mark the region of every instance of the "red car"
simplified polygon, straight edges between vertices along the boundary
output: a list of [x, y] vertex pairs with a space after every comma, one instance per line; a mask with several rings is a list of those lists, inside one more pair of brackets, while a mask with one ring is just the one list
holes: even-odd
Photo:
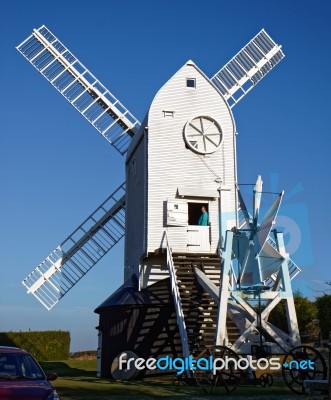
[[59, 400], [60, 398], [50, 381], [54, 380], [58, 377], [55, 373], [51, 373], [47, 377], [33, 356], [23, 349], [12, 347], [0, 346], [0, 400]]

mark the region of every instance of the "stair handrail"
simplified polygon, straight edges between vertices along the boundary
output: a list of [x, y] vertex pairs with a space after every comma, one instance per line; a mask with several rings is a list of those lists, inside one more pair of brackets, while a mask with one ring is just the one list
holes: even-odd
[[[188, 337], [187, 332], [182, 305], [176, 274], [173, 260], [172, 251], [169, 242], [168, 236], [166, 231], [164, 231], [164, 237], [166, 246], [167, 260], [167, 266], [170, 276], [172, 293], [176, 312], [177, 322], [179, 329], [182, 347], [183, 357], [188, 359], [190, 356]], [[192, 371], [186, 371], [189, 376]]]

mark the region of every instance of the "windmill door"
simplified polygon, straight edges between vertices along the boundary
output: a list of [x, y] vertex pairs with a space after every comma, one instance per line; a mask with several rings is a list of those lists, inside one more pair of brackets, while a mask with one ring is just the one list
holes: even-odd
[[210, 227], [208, 221], [208, 225], [204, 226], [199, 225], [199, 220], [202, 212], [201, 211], [202, 206], [204, 206], [208, 213], [208, 203], [192, 202], [188, 202], [188, 216], [187, 239], [187, 250], [190, 252], [210, 252]]
[[210, 252], [210, 226], [188, 225], [188, 231], [187, 229], [188, 236], [188, 240], [187, 247], [189, 252]]
[[[204, 226], [199, 225], [199, 220], [202, 212], [201, 210], [203, 205], [208, 212], [209, 206], [208, 202], [187, 202], [186, 200], [176, 199], [174, 200], [168, 200], [167, 205], [167, 225], [175, 229], [181, 227], [181, 233], [178, 233], [179, 237], [184, 240], [179, 242], [182, 244], [179, 246], [183, 251], [185, 247], [187, 252], [210, 252], [211, 244], [211, 231], [209, 222], [208, 220], [208, 225]], [[176, 242], [172, 245], [176, 247]]]

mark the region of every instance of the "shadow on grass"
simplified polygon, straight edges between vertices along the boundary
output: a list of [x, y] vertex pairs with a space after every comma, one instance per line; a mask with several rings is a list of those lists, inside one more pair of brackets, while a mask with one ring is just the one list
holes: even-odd
[[92, 369], [90, 363], [79, 362], [71, 362], [69, 366], [67, 362], [61, 361], [55, 361], [51, 362], [39, 362], [46, 374], [52, 372], [56, 372], [58, 376], [62, 378], [73, 377], [96, 377], [96, 371]]
[[[216, 389], [213, 396], [207, 396], [200, 386], [172, 385], [172, 377], [157, 379], [150, 379], [130, 381], [117, 381], [106, 379], [96, 377], [95, 367], [97, 363], [89, 361], [83, 361], [67, 360], [69, 361], [45, 362], [41, 363], [46, 373], [55, 372], [58, 374], [58, 380], [54, 382], [54, 385], [64, 400], [81, 400], [96, 399], [100, 400], [107, 399], [127, 398], [154, 399], [159, 397], [168, 398], [180, 397], [184, 400], [198, 398], [198, 399], [211, 398], [215, 400], [226, 394], [224, 387]], [[266, 388], [259, 386], [249, 386], [239, 387], [227, 397], [229, 400], [236, 397], [247, 400], [251, 395], [254, 400], [261, 398], [271, 400], [275, 398], [284, 399], [294, 399], [293, 395], [286, 386], [281, 378], [276, 378], [273, 386]]]

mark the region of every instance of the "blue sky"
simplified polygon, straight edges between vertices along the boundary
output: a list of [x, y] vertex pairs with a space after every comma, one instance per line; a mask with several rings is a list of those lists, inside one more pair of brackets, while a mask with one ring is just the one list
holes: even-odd
[[[27, 295], [20, 282], [124, 180], [123, 158], [20, 56], [14, 47], [31, 34], [32, 29], [45, 24], [99, 79], [139, 120], [143, 118], [156, 92], [188, 59], [192, 59], [208, 76], [212, 76], [263, 27], [282, 47], [287, 57], [233, 109], [238, 131], [238, 176], [241, 183], [253, 183], [259, 173], [263, 176], [265, 190], [276, 191], [285, 190], [282, 212], [289, 247], [303, 271], [293, 284], [311, 298], [315, 293], [309, 287], [318, 290], [324, 288], [323, 281], [331, 278], [328, 255], [329, 240], [328, 236], [330, 187], [328, 177], [330, 170], [329, 154], [330, 82], [331, 3], [327, 1], [235, 1], [176, 1], [128, 0], [124, 2], [102, 0], [92, 3], [59, 0], [51, 6], [43, 1], [28, 1], [2, 0], [0, 4], [1, 70], [0, 193], [0, 257], [1, 279], [0, 302], [0, 330], [55, 329], [70, 330], [72, 335], [72, 350], [95, 348], [98, 319], [93, 310], [122, 283], [123, 243], [118, 244], [51, 312], [46, 311], [31, 295]], [[267, 207], [270, 200], [266, 194], [263, 205]]]

